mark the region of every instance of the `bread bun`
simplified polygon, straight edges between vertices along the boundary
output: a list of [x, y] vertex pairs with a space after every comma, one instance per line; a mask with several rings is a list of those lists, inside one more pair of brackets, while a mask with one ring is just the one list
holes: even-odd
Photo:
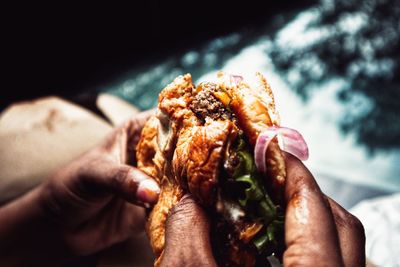
[[[226, 236], [216, 240], [214, 246], [224, 246], [224, 252], [218, 253], [223, 259], [219, 261], [225, 266], [253, 266], [255, 253], [253, 248], [246, 248], [246, 244], [257, 232], [261, 227], [256, 221], [237, 224], [224, 218], [221, 207], [220, 180], [222, 166], [239, 134], [243, 132], [253, 149], [259, 133], [271, 126], [279, 123], [271, 90], [264, 77], [258, 72], [255, 76], [255, 85], [248, 84], [243, 81], [237, 82], [232, 82], [229, 75], [218, 73], [218, 83], [203, 83], [196, 88], [189, 73], [178, 77], [160, 92], [157, 114], [149, 119], [142, 131], [141, 137], [136, 150], [137, 167], [154, 178], [160, 184], [161, 190], [158, 202], [153, 208], [148, 218], [147, 231], [156, 259], [156, 265], [160, 262], [165, 244], [165, 222], [170, 211], [179, 201], [185, 193], [191, 193], [199, 203], [205, 207], [211, 214], [221, 214], [212, 219], [212, 231], [223, 229], [224, 234], [231, 231], [234, 238], [227, 241]], [[282, 191], [286, 175], [283, 157], [276, 140], [268, 147], [267, 158], [268, 174], [275, 190]]]

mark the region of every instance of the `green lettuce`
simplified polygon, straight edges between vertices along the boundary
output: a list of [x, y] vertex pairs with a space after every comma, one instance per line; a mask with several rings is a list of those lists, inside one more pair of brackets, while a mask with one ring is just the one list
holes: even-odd
[[252, 241], [254, 245], [260, 253], [270, 254], [274, 252], [274, 248], [281, 245], [283, 241], [283, 235], [284, 215], [279, 205], [274, 204], [263, 185], [262, 179], [263, 179], [257, 171], [252, 153], [250, 153], [248, 148], [245, 144], [244, 140], [240, 137], [237, 148], [237, 155], [239, 159], [239, 163], [235, 169], [233, 177], [235, 181], [241, 185], [240, 187], [242, 191], [238, 200], [239, 204], [243, 207], [249, 217], [250, 216], [253, 220], [262, 222], [264, 226]]

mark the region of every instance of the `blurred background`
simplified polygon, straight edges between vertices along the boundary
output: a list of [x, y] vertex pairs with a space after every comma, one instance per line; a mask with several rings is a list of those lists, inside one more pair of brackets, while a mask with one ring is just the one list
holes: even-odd
[[104, 92], [117, 96], [143, 110], [156, 106], [158, 92], [180, 74], [191, 73], [195, 82], [214, 79], [217, 70], [246, 75], [259, 70], [266, 76], [274, 91], [282, 120], [282, 125], [297, 129], [302, 133], [309, 145], [311, 159], [306, 163], [315, 175], [324, 191], [349, 209], [361, 200], [396, 193], [400, 188], [400, 0], [379, 0], [261, 1], [249, 0], [242, 2], [205, 0], [197, 2], [152, 0], [136, 1], [124, 5], [94, 4], [17, 4], [3, 8], [2, 39], [2, 79], [0, 105], [1, 111], [14, 102], [49, 95], [58, 95], [98, 113], [94, 102], [98, 94]]

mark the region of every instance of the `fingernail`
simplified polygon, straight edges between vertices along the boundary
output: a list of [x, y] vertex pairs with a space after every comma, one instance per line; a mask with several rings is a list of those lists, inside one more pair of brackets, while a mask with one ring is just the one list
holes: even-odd
[[160, 193], [160, 189], [158, 185], [154, 180], [150, 179], [147, 179], [140, 182], [137, 191], [137, 197], [139, 201], [146, 203], [153, 203], [157, 202], [159, 193]]

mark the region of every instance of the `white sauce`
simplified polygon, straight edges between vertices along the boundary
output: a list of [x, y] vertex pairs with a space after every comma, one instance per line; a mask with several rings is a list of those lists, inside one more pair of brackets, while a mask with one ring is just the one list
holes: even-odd
[[168, 115], [159, 110], [157, 110], [157, 112], [156, 116], [159, 120], [158, 128], [157, 141], [159, 147], [162, 151], [166, 151], [171, 142], [172, 136], [171, 125]]
[[227, 220], [235, 222], [240, 221], [245, 215], [245, 213], [243, 209], [237, 204], [230, 201], [221, 199], [220, 195], [218, 198], [219, 198], [217, 202], [217, 211], [222, 214]]

